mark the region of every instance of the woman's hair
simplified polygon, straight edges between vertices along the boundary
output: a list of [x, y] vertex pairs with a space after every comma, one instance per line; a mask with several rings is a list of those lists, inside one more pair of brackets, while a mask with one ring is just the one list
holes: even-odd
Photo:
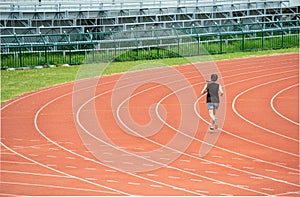
[[218, 77], [218, 75], [216, 74], [212, 74], [211, 77], [211, 81], [217, 81]]

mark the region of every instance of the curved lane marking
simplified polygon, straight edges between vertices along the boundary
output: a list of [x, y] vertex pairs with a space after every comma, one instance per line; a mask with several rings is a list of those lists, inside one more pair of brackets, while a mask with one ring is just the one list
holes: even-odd
[[300, 85], [299, 84], [298, 82], [297, 84], [295, 84], [284, 89], [283, 89], [275, 94], [272, 98], [270, 102], [271, 107], [275, 113], [279, 115], [279, 116], [292, 123], [299, 126], [300, 124], [300, 123], [294, 121], [283, 115], [279, 112], [276, 109], [274, 105], [274, 101], [278, 95], [287, 90], [293, 88]]

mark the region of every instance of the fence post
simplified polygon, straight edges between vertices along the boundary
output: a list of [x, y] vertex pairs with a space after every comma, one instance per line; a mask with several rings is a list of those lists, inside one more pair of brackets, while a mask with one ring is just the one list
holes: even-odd
[[72, 62], [71, 50], [71, 46], [69, 44], [69, 63], [71, 66]]
[[47, 55], [47, 46], [44, 46], [45, 56], [45, 60], [44, 65], [47, 65], [48, 64]]
[[242, 25], [241, 26], [240, 21], [236, 22], [238, 23], [238, 25], [240, 28], [242, 35], [242, 50], [244, 53], [245, 49], [245, 34], [243, 30]]
[[222, 44], [222, 35], [223, 34], [219, 33], [220, 41], [220, 53], [222, 54], [223, 53]]
[[23, 65], [22, 52], [21, 47], [19, 47], [19, 60], [20, 58], [19, 65], [21, 67], [23, 67]]
[[281, 20], [280, 22], [278, 18], [277, 20], [278, 24], [281, 30], [281, 48], [283, 48], [284, 38], [284, 34], [282, 24]]
[[223, 53], [222, 44], [222, 34], [217, 23], [215, 21], [215, 24], [217, 28], [219, 35], [218, 33], [219, 37], [220, 47], [220, 52], [218, 53], [222, 54]]

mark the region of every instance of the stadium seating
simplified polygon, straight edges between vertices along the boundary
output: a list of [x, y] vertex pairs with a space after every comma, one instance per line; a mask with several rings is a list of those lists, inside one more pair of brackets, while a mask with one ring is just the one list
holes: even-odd
[[10, 0], [5, 0], [0, 2], [0, 27], [1, 35], [26, 34], [53, 34], [66, 32], [67, 33], [102, 32], [109, 31], [122, 31], [135, 29], [144, 30], [155, 28], [160, 29], [175, 27], [189, 27], [193, 24], [197, 26], [207, 26], [217, 24], [253, 23], [258, 21], [263, 22], [267, 22], [281, 20], [295, 20], [299, 14], [299, 6], [291, 6], [289, 0], [206, 0], [117, 0], [109, 1], [81, 0], [79, 3], [68, 0], [26, 0], [22, 1]]

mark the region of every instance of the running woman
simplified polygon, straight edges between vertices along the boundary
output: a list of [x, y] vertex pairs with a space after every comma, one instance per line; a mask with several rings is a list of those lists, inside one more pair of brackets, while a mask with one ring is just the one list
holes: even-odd
[[219, 97], [219, 93], [222, 97], [224, 93], [221, 85], [215, 82], [218, 80], [218, 75], [216, 74], [212, 74], [211, 77], [211, 81], [208, 81], [201, 92], [201, 94], [203, 94], [207, 93], [206, 102], [209, 113], [210, 119], [211, 117], [210, 126], [210, 131], [213, 131], [218, 128], [217, 122], [216, 113], [218, 109], [220, 100]]

